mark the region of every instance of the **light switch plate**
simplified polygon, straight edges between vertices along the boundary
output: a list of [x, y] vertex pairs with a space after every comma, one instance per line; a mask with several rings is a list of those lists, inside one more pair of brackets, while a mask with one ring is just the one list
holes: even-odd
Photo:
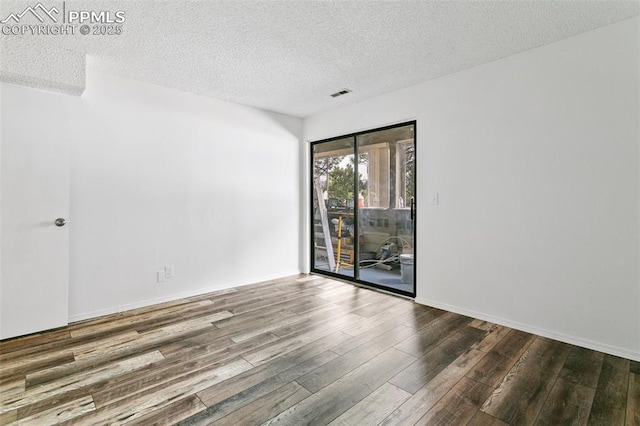
[[173, 278], [174, 276], [174, 270], [173, 266], [165, 266], [164, 269], [164, 273], [166, 278]]
[[435, 192], [430, 195], [430, 204], [434, 205], [438, 205], [439, 203], [439, 193]]
[[157, 274], [157, 282], [160, 283], [165, 281], [165, 271], [158, 271]]

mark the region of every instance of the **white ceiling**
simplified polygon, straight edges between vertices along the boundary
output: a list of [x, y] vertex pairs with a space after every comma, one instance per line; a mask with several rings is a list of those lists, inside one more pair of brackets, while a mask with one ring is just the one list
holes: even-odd
[[[82, 73], [72, 68], [83, 66], [85, 54], [99, 57], [100, 67], [112, 73], [185, 91], [302, 117], [436, 78], [569, 37], [640, 14], [640, 1], [261, 1], [66, 1], [66, 9], [125, 11], [126, 21], [120, 36], [2, 36], [0, 55], [4, 80], [20, 81], [18, 74], [34, 73], [42, 80], [58, 81], [59, 90], [76, 85]], [[36, 2], [1, 0], [0, 19]], [[345, 87], [353, 93], [334, 99], [328, 95]], [[40, 0], [45, 6], [58, 5], [61, 1]]]

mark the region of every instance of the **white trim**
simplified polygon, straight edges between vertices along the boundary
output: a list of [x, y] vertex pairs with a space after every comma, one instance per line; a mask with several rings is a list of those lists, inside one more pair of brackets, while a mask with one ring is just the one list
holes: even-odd
[[167, 295], [135, 302], [120, 305], [110, 308], [83, 313], [69, 316], [69, 324], [76, 322], [131, 310], [186, 298], [203, 295], [209, 293], [214, 293], [232, 288], [255, 284], [267, 281], [295, 276], [300, 274], [300, 271], [291, 271], [276, 275], [245, 280], [213, 287], [207, 287], [189, 291]]
[[424, 305], [448, 311], [486, 321], [505, 326], [555, 340], [616, 356], [640, 362], [640, 352], [631, 351], [627, 349], [596, 342], [556, 332], [517, 322], [487, 314], [461, 308], [425, 298], [416, 298], [414, 302]]

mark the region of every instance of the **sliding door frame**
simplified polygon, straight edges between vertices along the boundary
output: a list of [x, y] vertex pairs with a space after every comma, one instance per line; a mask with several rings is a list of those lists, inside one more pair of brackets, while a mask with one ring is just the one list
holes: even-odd
[[354, 235], [359, 236], [359, 210], [358, 206], [359, 182], [359, 157], [357, 137], [365, 134], [413, 125], [414, 133], [413, 137], [414, 153], [414, 197], [417, 201], [418, 190], [417, 185], [417, 120], [411, 120], [395, 124], [366, 130], [310, 142], [309, 157], [309, 191], [310, 195], [309, 204], [310, 244], [309, 248], [310, 258], [310, 272], [350, 282], [356, 285], [374, 288], [412, 298], [416, 298], [417, 256], [417, 211], [414, 204], [412, 215], [413, 241], [413, 253], [414, 257], [413, 270], [413, 290], [409, 292], [366, 281], [359, 280], [359, 271], [360, 245], [356, 236], [354, 243], [354, 278], [330, 271], [315, 268], [315, 237], [314, 214], [314, 146], [324, 143], [342, 139], [353, 138], [354, 159], [354, 198], [353, 202], [354, 208]]

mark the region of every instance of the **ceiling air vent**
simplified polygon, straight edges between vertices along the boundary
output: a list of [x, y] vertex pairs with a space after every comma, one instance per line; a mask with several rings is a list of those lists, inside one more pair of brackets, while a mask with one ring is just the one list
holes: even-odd
[[330, 96], [334, 98], [345, 95], [351, 92], [351, 90], [347, 89], [343, 89], [341, 90], [330, 95]]

